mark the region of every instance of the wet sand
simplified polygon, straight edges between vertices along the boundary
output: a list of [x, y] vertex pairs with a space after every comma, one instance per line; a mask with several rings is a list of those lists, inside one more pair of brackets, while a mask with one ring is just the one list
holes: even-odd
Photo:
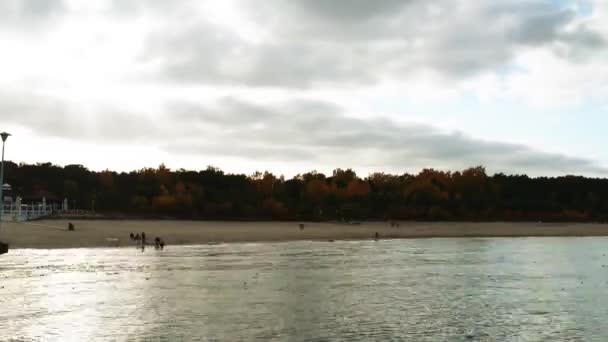
[[129, 238], [130, 233], [146, 232], [148, 243], [153, 243], [155, 236], [163, 237], [168, 246], [178, 244], [200, 244], [230, 242], [283, 241], [298, 240], [350, 240], [373, 239], [375, 232], [379, 233], [381, 239], [447, 237], [520, 237], [543, 236], [608, 236], [608, 224], [550, 223], [516, 223], [416, 222], [401, 222], [399, 228], [393, 228], [386, 222], [363, 223], [359, 225], [352, 225], [333, 223], [305, 223], [305, 228], [300, 231], [298, 222], [236, 222], [124, 220], [120, 221], [92, 220], [73, 221], [76, 231], [67, 231], [68, 221], [44, 220], [24, 223], [12, 223], [4, 222], [0, 231], [0, 241], [8, 242], [12, 248], [64, 248], [87, 247], [124, 246], [134, 245]]

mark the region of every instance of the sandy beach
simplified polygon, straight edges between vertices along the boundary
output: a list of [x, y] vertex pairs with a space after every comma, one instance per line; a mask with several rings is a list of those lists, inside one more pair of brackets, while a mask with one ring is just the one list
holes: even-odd
[[363, 223], [359, 225], [351, 225], [332, 223], [305, 223], [305, 228], [300, 230], [297, 222], [219, 222], [197, 221], [157, 221], [135, 220], [114, 221], [98, 220], [73, 221], [76, 231], [67, 231], [68, 221], [45, 220], [23, 223], [3, 223], [0, 233], [0, 240], [9, 243], [12, 248], [64, 248], [118, 246], [133, 245], [129, 238], [130, 233], [146, 232], [149, 243], [157, 236], [162, 237], [168, 245], [266, 241], [317, 240], [349, 240], [372, 239], [377, 231], [382, 239], [407, 238], [456, 237], [519, 237], [542, 236], [608, 236], [608, 224], [554, 223], [478, 223], [444, 222], [436, 223], [414, 222], [401, 222], [399, 228], [393, 228], [387, 223]]

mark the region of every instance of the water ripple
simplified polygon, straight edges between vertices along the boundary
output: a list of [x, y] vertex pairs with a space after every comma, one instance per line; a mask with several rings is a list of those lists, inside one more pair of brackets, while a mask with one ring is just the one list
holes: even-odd
[[130, 248], [42, 250], [15, 250], [0, 258], [0, 339], [29, 340], [86, 341], [143, 340], [155, 341], [204, 340], [208, 341], [241, 340], [281, 341], [393, 341], [405, 340], [424, 341], [569, 340], [608, 341], [608, 298], [604, 295], [608, 277], [605, 238], [539, 238], [535, 239], [440, 239], [319, 243], [311, 242], [227, 244], [171, 247], [164, 251], [147, 250], [143, 252]]

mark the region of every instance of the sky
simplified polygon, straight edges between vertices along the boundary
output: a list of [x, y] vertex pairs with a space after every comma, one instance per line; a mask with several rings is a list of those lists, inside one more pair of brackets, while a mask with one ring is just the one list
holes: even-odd
[[250, 174], [263, 169], [288, 176], [313, 170], [329, 173], [336, 168], [354, 168], [361, 176], [373, 172], [405, 173], [430, 168], [453, 171], [481, 164], [491, 173], [526, 174], [534, 176], [578, 175], [608, 177], [608, 114], [608, 1], [576, 0], [263, 0], [182, 1], [148, 0], [1, 0], [0, 5], [0, 130], [12, 133], [6, 145], [6, 160], [30, 163], [81, 164], [93, 170], [127, 171], [164, 164], [169, 167], [199, 170], [211, 165], [229, 172]]

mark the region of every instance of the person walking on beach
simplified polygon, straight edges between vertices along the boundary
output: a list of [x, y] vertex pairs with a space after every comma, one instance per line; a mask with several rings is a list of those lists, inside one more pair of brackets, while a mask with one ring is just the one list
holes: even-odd
[[160, 249], [163, 250], [165, 245], [164, 240], [160, 239]]
[[145, 245], [146, 243], [146, 236], [145, 232], [142, 232], [141, 235], [141, 241], [142, 245]]

